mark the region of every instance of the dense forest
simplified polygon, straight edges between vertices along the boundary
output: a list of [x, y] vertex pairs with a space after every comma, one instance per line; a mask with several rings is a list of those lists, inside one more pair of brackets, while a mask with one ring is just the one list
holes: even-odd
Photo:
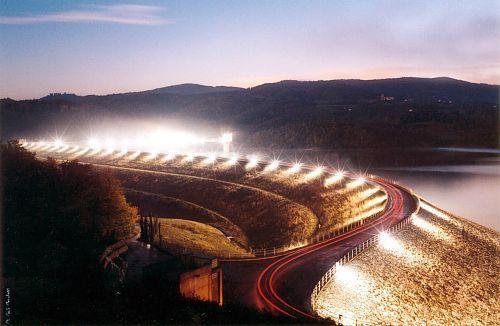
[[287, 81], [262, 85], [248, 89], [211, 87], [193, 84], [172, 86], [150, 91], [99, 96], [79, 96], [72, 94], [52, 94], [42, 99], [17, 101], [6, 99], [1, 100], [2, 134], [3, 139], [18, 137], [39, 137], [50, 132], [70, 131], [75, 138], [80, 138], [97, 123], [104, 120], [115, 121], [125, 118], [141, 118], [155, 120], [162, 118], [177, 120], [194, 129], [201, 122], [217, 131], [222, 128], [235, 130], [235, 141], [247, 147], [306, 148], [335, 149], [340, 148], [441, 147], [497, 147], [498, 141], [497, 123], [499, 89], [497, 85], [475, 84], [449, 78], [398, 78], [381, 80], [340, 80], [307, 82]]
[[101, 271], [98, 265], [98, 259], [106, 246], [132, 233], [134, 222], [137, 216], [137, 209], [128, 205], [117, 180], [109, 174], [95, 171], [91, 166], [70, 162], [59, 164], [52, 160], [44, 161], [37, 160], [33, 154], [21, 148], [16, 142], [1, 144], [2, 177], [3, 265], [3, 275], [4, 286], [9, 288], [13, 306], [13, 320], [23, 321], [50, 320], [68, 307], [74, 304], [73, 313], [81, 303], [88, 305], [85, 299], [88, 294], [89, 284], [95, 284], [100, 277]]

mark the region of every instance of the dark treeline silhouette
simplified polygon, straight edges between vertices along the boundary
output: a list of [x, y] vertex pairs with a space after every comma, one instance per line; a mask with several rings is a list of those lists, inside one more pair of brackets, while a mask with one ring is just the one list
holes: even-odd
[[58, 163], [54, 160], [40, 161], [16, 142], [1, 143], [1, 169], [3, 240], [2, 284], [4, 299], [7, 292], [9, 305], [3, 304], [3, 318], [10, 324], [168, 324], [191, 323], [202, 324], [271, 323], [286, 323], [301, 322], [283, 318], [278, 318], [239, 306], [219, 306], [215, 304], [185, 300], [178, 295], [178, 272], [186, 269], [180, 259], [174, 258], [162, 263], [157, 263], [147, 267], [142, 282], [121, 284], [111, 280], [109, 275], [99, 263], [99, 257], [108, 245], [130, 234], [137, 216], [137, 210], [126, 202], [119, 182], [107, 172], [75, 162]]
[[156, 121], [161, 118], [181, 120], [187, 127], [196, 128], [201, 120], [215, 129], [224, 128], [236, 131], [235, 140], [248, 147], [303, 148], [315, 147], [325, 149], [354, 148], [435, 147], [496, 147], [498, 143], [497, 123], [498, 111], [498, 86], [472, 83], [448, 78], [398, 78], [379, 80], [340, 80], [304, 82], [298, 81], [286, 81], [261, 85], [249, 89], [227, 88], [214, 88], [198, 85], [178, 85], [150, 91], [100, 96], [80, 96], [65, 94], [51, 96], [37, 100], [17, 101], [6, 99], [0, 101], [4, 138], [17, 137], [42, 137], [48, 133], [82, 129], [82, 134], [73, 136], [84, 140], [89, 130], [95, 130], [99, 122], [109, 118], [116, 124], [127, 118], [131, 119], [138, 118]]
[[88, 284], [94, 284], [100, 277], [98, 258], [106, 246], [131, 233], [137, 214], [137, 209], [128, 205], [117, 180], [108, 173], [96, 172], [91, 166], [70, 162], [59, 164], [52, 160], [38, 161], [33, 154], [23, 149], [15, 142], [1, 145], [2, 175], [3, 239], [3, 268], [4, 286], [9, 287], [12, 298], [14, 319], [33, 321], [57, 319], [58, 313], [72, 306], [77, 307], [85, 300]]

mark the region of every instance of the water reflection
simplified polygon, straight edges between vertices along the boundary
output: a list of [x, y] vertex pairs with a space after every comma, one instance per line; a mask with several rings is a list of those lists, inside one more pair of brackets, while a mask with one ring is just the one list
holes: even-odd
[[500, 232], [500, 164], [491, 164], [432, 166], [397, 168], [386, 168], [373, 170], [377, 174], [397, 180], [403, 184], [412, 187], [415, 191], [443, 208], [482, 225], [489, 227]]

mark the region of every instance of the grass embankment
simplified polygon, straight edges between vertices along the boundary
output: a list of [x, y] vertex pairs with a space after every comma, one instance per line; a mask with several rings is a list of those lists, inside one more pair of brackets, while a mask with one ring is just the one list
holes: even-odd
[[196, 255], [215, 257], [221, 257], [242, 256], [249, 255], [247, 251], [243, 248], [229, 239], [226, 235], [219, 230], [211, 226], [197, 222], [179, 219], [160, 218], [162, 241], [162, 247], [175, 254], [188, 253]]
[[[371, 203], [374, 199], [385, 195], [384, 190], [372, 191], [375, 187], [369, 184], [358, 186], [351, 189], [346, 189], [346, 185], [354, 180], [348, 178], [324, 188], [325, 179], [329, 176], [325, 174], [319, 177], [307, 180], [307, 172], [289, 175], [283, 172], [267, 172], [261, 169], [247, 171], [243, 165], [237, 165], [229, 168], [222, 162], [207, 165], [199, 161], [186, 162], [181, 157], [168, 162], [166, 166], [156, 166], [157, 169], [175, 173], [200, 176], [238, 183], [278, 194], [311, 209], [318, 218], [321, 228], [320, 232], [328, 232], [336, 228], [356, 221], [381, 211], [384, 207], [384, 201], [380, 201], [375, 204]], [[140, 167], [151, 168], [151, 161], [144, 162], [144, 156], [129, 164]]]
[[179, 219], [190, 220], [206, 224], [216, 228], [223, 232], [226, 236], [231, 237], [239, 244], [243, 247], [248, 248], [249, 244], [248, 238], [240, 228], [224, 216], [199, 205], [176, 198], [168, 197], [163, 195], [130, 189], [125, 189], [125, 194], [129, 202], [139, 207], [139, 213], [144, 216], [168, 216]]
[[120, 170], [116, 169], [115, 174], [122, 182], [124, 187], [147, 192], [156, 193], [194, 203], [225, 216], [242, 230], [247, 236], [251, 245], [255, 247], [266, 246], [279, 246], [299, 242], [311, 236], [316, 229], [318, 221], [314, 213], [306, 207], [274, 193], [242, 185], [226, 183], [215, 180], [168, 174], [156, 174], [144, 172]]
[[343, 273], [337, 275], [320, 296], [318, 313], [322, 316], [337, 318], [339, 314], [356, 320], [377, 324], [440, 324], [444, 325], [461, 324], [466, 325], [479, 324], [490, 325], [497, 324], [500, 319], [500, 299], [499, 295], [500, 283], [500, 234], [494, 231], [463, 219], [423, 210], [409, 226], [393, 236], [394, 241], [385, 246], [379, 245], [366, 251], [345, 266]]
[[[369, 216], [377, 212], [369, 201], [384, 195], [383, 191], [370, 192], [372, 186], [367, 184], [348, 189], [347, 184], [353, 181], [348, 178], [324, 188], [324, 182], [328, 175], [308, 179], [306, 171], [290, 175], [280, 171], [266, 172], [261, 169], [247, 171], [244, 166], [239, 164], [229, 168], [224, 162], [204, 164], [202, 159], [197, 158], [192, 162], [187, 162], [181, 157], [156, 165], [153, 159], [146, 162], [146, 155], [141, 155], [134, 160], [114, 159], [111, 156], [84, 158], [85, 161], [106, 163], [186, 175], [208, 178], [213, 180], [206, 180], [177, 176], [156, 175], [145, 180], [142, 173], [140, 180], [131, 173], [122, 173], [122, 179], [126, 187], [177, 198], [183, 201], [188, 201], [224, 216], [246, 234], [249, 244], [254, 247], [264, 247], [286, 245], [298, 243], [316, 233], [327, 233], [336, 228]], [[222, 224], [214, 224], [208, 223], [227, 233]], [[159, 214], [151, 212], [159, 216], [175, 216], [167, 212]], [[205, 215], [189, 213], [185, 216], [195, 216], [199, 217]], [[383, 209], [383, 201], [378, 204], [379, 210]], [[235, 183], [231, 184], [215, 181], [217, 180]], [[243, 239], [242, 235], [236, 235], [236, 239]], [[171, 185], [165, 186], [170, 179]], [[197, 220], [205, 223], [207, 220]]]

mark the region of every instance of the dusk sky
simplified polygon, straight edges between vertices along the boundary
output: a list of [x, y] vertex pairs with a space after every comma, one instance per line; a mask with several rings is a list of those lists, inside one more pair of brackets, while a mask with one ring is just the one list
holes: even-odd
[[2, 1], [0, 5], [0, 97], [10, 97], [16, 99], [37, 98], [52, 92], [68, 92], [80, 94], [103, 94], [143, 90], [189, 82], [210, 85], [227, 85], [247, 87], [287, 79], [310, 80], [348, 78], [367, 79], [406, 76], [436, 77], [445, 76], [471, 81], [500, 84], [500, 1], [207, 1], [54, 1]]

